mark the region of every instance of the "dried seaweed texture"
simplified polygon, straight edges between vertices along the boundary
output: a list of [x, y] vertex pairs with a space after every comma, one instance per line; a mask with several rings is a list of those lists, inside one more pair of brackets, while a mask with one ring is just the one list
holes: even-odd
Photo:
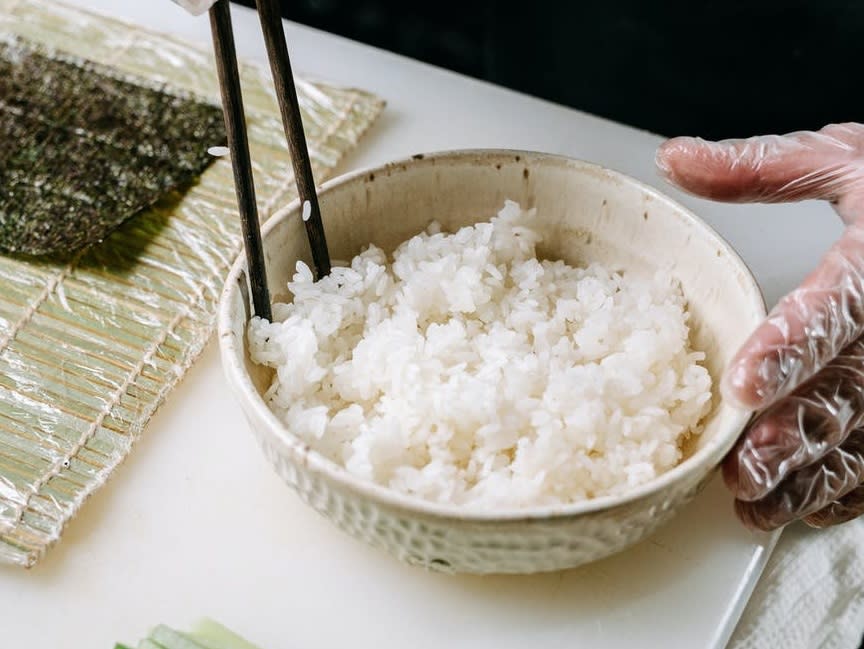
[[[73, 254], [49, 257], [0, 256], [0, 564], [33, 566], [60, 537], [64, 527], [91, 494], [107, 481], [144, 431], [150, 418], [201, 352], [213, 330], [217, 303], [228, 269], [243, 247], [230, 159], [219, 158], [182, 192], [172, 192], [111, 232], [104, 242]], [[108, 65], [125, 75], [179, 89], [218, 105], [219, 92], [212, 50], [49, 0], [0, 0], [0, 32], [19, 35], [36, 44]], [[316, 180], [321, 183], [361, 137], [383, 108], [383, 101], [365, 91], [306, 81], [298, 76], [297, 89]], [[241, 73], [261, 220], [296, 198], [295, 184], [269, 69], [241, 62]], [[168, 479], [156, 470], [153, 481]], [[111, 488], [124, 489], [122, 477]]]
[[0, 150], [4, 151], [0, 167], [0, 251], [30, 255], [73, 252], [101, 241], [121, 224], [168, 193], [191, 183], [212, 161], [208, 148], [225, 142], [221, 109], [189, 94], [135, 79], [103, 66], [15, 38], [0, 39]]

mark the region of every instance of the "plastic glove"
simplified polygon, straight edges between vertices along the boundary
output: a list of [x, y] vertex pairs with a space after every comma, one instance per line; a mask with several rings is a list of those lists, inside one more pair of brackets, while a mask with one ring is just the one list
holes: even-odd
[[818, 528], [846, 521], [864, 513], [864, 359], [864, 127], [860, 124], [831, 125], [819, 131], [711, 143], [695, 138], [674, 138], [658, 149], [657, 165], [666, 178], [686, 191], [711, 199], [739, 202], [777, 202], [819, 199], [829, 200], [847, 225], [846, 231], [802, 285], [783, 298], [737, 354], [723, 378], [723, 395], [745, 408], [761, 411], [724, 462], [724, 478], [736, 497], [736, 511], [746, 525], [771, 530], [799, 518]]
[[194, 15], [201, 15], [207, 11], [215, 4], [217, 0], [172, 0], [174, 2]]

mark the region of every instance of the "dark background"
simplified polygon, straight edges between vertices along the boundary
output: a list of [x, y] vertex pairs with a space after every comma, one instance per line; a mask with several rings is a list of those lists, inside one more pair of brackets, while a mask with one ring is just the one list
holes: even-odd
[[[441, 0], [419, 3], [402, 0], [282, 0], [286, 18], [664, 135], [695, 134], [714, 138], [818, 128], [834, 121], [864, 121], [864, 88], [858, 70], [864, 58], [864, 1], [858, 0], [727, 0], [718, 3], [693, 0], [541, 0], [531, 3], [494, 0]], [[241, 4], [254, 5], [254, 0], [241, 0]]]

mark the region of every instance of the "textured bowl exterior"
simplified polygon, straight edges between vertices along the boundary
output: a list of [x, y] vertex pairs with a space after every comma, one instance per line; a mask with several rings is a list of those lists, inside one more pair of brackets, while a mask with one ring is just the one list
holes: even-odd
[[674, 484], [669, 488], [627, 505], [576, 516], [502, 521], [469, 521], [425, 515], [417, 511], [408, 511], [371, 500], [353, 491], [339, 488], [321, 475], [309, 470], [303, 460], [266, 431], [266, 427], [250, 418], [250, 424], [266, 456], [278, 474], [306, 503], [350, 535], [388, 553], [406, 563], [439, 572], [484, 574], [535, 573], [571, 568], [615, 554], [637, 543], [665, 523], [704, 487], [705, 479], [695, 475]]
[[[715, 394], [715, 406], [698, 444], [677, 468], [623, 496], [535, 510], [473, 513], [404, 496], [357, 479], [313, 451], [283, 426], [260, 397], [271, 377], [247, 358], [245, 330], [249, 317], [244, 259], [234, 266], [223, 293], [219, 317], [219, 340], [225, 374], [263, 451], [279, 475], [309, 505], [346, 532], [410, 564], [441, 572], [468, 573], [533, 573], [571, 568], [612, 555], [642, 540], [666, 522], [702, 489], [747, 422], [750, 414], [733, 410]], [[424, 209], [433, 210], [452, 193], [463, 192], [466, 199], [486, 192], [485, 202], [498, 200], [503, 186], [509, 189], [515, 178], [542, 177], [536, 184], [526, 183], [523, 204], [551, 195], [548, 211], [554, 212], [555, 201], [561, 201], [564, 247], [552, 255], [619, 259], [618, 241], [661, 259], [672, 259], [671, 269], [682, 246], [705, 247], [677, 257], [691, 257], [688, 268], [679, 269], [689, 298], [695, 296], [694, 334], [710, 352], [709, 369], [716, 378], [747, 332], [763, 317], [766, 309], [754, 280], [735, 253], [707, 226], [684, 209], [630, 178], [586, 163], [542, 154], [505, 151], [467, 151], [435, 154], [336, 179], [324, 185], [320, 195], [333, 257], [355, 255], [359, 246], [371, 239], [386, 249], [418, 230], [417, 223], [392, 222], [391, 228], [380, 229], [392, 202], [394, 214], [403, 215], [413, 199], [436, 203]], [[298, 258], [304, 258], [306, 245], [296, 202], [268, 222], [263, 230], [271, 288], [287, 281]], [[597, 217], [586, 227], [568, 222], [569, 204], [596, 183], [604, 186], [597, 198]], [[558, 198], [558, 184], [581, 183], [575, 194]], [[602, 236], [605, 227], [610, 244], [594, 243], [595, 248], [578, 247]], [[616, 209], [629, 215], [610, 230]], [[659, 234], [650, 229], [625, 236], [630, 228], [667, 228]], [[487, 169], [513, 174], [498, 181]], [[649, 207], [659, 224], [649, 226]], [[724, 308], [720, 303], [734, 298], [735, 303]]]

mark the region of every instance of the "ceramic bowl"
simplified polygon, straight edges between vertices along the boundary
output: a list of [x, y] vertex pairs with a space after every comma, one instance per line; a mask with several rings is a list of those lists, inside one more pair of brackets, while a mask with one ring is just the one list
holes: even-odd
[[[546, 238], [538, 254], [577, 265], [596, 260], [625, 272], [640, 273], [664, 267], [680, 280], [690, 308], [693, 345], [707, 354], [706, 364], [715, 382], [712, 409], [705, 422], [705, 431], [685, 447], [685, 458], [677, 467], [627, 494], [572, 504], [527, 509], [474, 512], [408, 497], [357, 478], [310, 449], [275, 417], [261, 398], [271, 379], [271, 370], [253, 365], [247, 353], [245, 330], [249, 318], [244, 258], [240, 258], [230, 272], [222, 297], [218, 325], [221, 356], [227, 379], [264, 451], [280, 476], [311, 506], [342, 529], [408, 563], [439, 571], [473, 573], [528, 573], [569, 568], [619, 552], [651, 534], [700, 491], [745, 426], [750, 415], [726, 404], [715, 387], [732, 355], [765, 314], [764, 302], [754, 278], [731, 247], [691, 212], [650, 187], [617, 172], [582, 161], [551, 155], [518, 151], [474, 150], [429, 154], [340, 177], [320, 187], [320, 202], [332, 258], [348, 260], [371, 242], [388, 252], [436, 219], [451, 230], [494, 216], [507, 198], [537, 209]], [[282, 299], [298, 259], [311, 263], [299, 202], [294, 202], [270, 219], [262, 229], [270, 285], [275, 300]]]

